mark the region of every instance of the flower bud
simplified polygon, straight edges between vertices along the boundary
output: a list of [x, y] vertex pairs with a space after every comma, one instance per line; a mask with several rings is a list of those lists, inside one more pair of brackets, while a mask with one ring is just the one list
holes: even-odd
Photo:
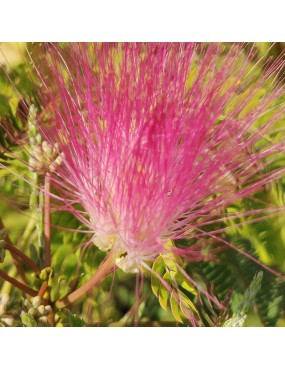
[[36, 311], [34, 307], [32, 307], [28, 310], [28, 314], [34, 317], [36, 315]]
[[48, 317], [46, 316], [41, 316], [38, 320], [39, 322], [43, 324], [47, 324], [48, 322]]
[[23, 303], [23, 306], [27, 308], [31, 306], [31, 304], [29, 300], [27, 299], [25, 299]]
[[41, 302], [41, 297], [39, 296], [35, 296], [37, 297], [33, 297], [32, 300], [32, 304], [34, 308], [38, 308], [40, 306]]
[[0, 318], [6, 311], [6, 307], [2, 304], [0, 304]]
[[47, 305], [43, 308], [45, 308], [45, 312], [49, 314], [50, 313], [52, 313], [52, 307], [50, 305]]
[[43, 271], [42, 269], [40, 273], [39, 278], [44, 281], [47, 280], [48, 280], [49, 275], [52, 274], [53, 270], [49, 267], [44, 268]]
[[12, 316], [8, 315], [4, 317], [1, 317], [1, 321], [6, 325], [8, 326], [12, 326], [14, 323], [14, 318]]
[[45, 312], [45, 308], [44, 305], [40, 305], [38, 308], [38, 311], [41, 316], [43, 316]]
[[42, 147], [43, 153], [47, 155], [48, 156], [52, 156], [53, 152], [53, 148], [52, 147], [47, 141], [43, 141], [42, 143]]
[[6, 306], [10, 299], [9, 294], [5, 293], [4, 292], [1, 298], [1, 303], [5, 306]]

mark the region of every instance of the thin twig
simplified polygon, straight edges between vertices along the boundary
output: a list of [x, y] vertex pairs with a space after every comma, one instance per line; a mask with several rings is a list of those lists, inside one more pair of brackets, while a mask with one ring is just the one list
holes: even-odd
[[[17, 255], [12, 252], [11, 253], [11, 254], [13, 261], [15, 265], [20, 278], [21, 279], [23, 283], [27, 284], [27, 281], [25, 273], [22, 267], [20, 259]], [[8, 248], [3, 247], [6, 249]]]
[[39, 289], [38, 296], [41, 296], [39, 297], [43, 298], [44, 294], [46, 291], [48, 287], [48, 285], [46, 281], [45, 280], [41, 286], [40, 291]]
[[26, 265], [30, 267], [37, 273], [40, 271], [40, 268], [25, 254], [11, 244], [8, 244], [7, 240], [4, 247], [4, 248], [10, 251], [12, 256], [13, 255], [19, 257], [26, 263]]
[[37, 296], [38, 292], [34, 290], [28, 286], [15, 279], [4, 272], [5, 271], [0, 270], [0, 277], [7, 281], [24, 292], [31, 296]]
[[[26, 275], [25, 274], [20, 265], [20, 263], [18, 257], [19, 257], [29, 266], [37, 273], [40, 271], [39, 267], [26, 255], [13, 245], [12, 241], [7, 233], [5, 233], [4, 239], [5, 243], [4, 247], [5, 249], [10, 251], [11, 255], [16, 266], [19, 274], [22, 278]], [[5, 229], [5, 227], [2, 220], [0, 218], [0, 229]]]

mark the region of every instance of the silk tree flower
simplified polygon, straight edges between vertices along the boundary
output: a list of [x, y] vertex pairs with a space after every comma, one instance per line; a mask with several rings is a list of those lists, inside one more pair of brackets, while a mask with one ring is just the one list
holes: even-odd
[[[252, 194], [282, 173], [283, 169], [268, 170], [270, 163], [274, 162], [276, 153], [284, 150], [284, 143], [264, 138], [284, 112], [284, 105], [274, 106], [274, 102], [283, 96], [284, 88], [276, 82], [278, 70], [282, 68], [282, 60], [278, 60], [262, 72], [252, 63], [256, 60], [253, 49], [246, 53], [243, 45], [205, 44], [132, 44], [76, 44], [65, 46], [49, 45], [46, 59], [39, 72], [43, 78], [42, 96], [44, 109], [41, 120], [41, 129], [44, 140], [52, 145], [56, 143], [63, 162], [52, 176], [58, 189], [56, 197], [63, 202], [65, 209], [71, 212], [93, 232], [93, 243], [102, 250], [115, 250], [117, 265], [125, 271], [137, 271], [161, 254], [172, 252], [186, 258], [197, 257], [194, 247], [179, 249], [168, 242], [186, 238], [200, 238], [199, 233], [204, 225], [224, 215], [226, 207], [238, 200]], [[264, 63], [261, 59], [256, 64]]]

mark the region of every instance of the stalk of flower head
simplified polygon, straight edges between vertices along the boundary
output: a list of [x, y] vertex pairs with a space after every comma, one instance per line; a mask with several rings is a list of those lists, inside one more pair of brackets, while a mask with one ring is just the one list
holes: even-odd
[[[142, 264], [152, 261], [159, 255], [172, 253], [186, 257], [198, 257], [194, 249], [181, 249], [169, 244], [169, 240], [175, 241], [184, 238], [195, 238], [195, 230], [199, 232], [202, 225], [219, 217], [228, 205], [255, 192], [269, 182], [283, 174], [284, 168], [263, 172], [275, 160], [274, 154], [284, 150], [284, 143], [272, 140], [269, 134], [274, 124], [284, 113], [284, 105], [277, 106], [270, 116], [273, 103], [284, 94], [284, 88], [273, 80], [269, 91], [261, 91], [264, 84], [282, 68], [282, 60], [277, 60], [264, 75], [258, 76], [252, 67], [253, 51], [243, 54], [243, 45], [224, 46], [220, 44], [118, 44], [108, 45], [75, 43], [62, 50], [54, 45], [49, 46], [48, 55], [44, 68], [50, 79], [50, 84], [45, 80], [42, 96], [48, 117], [48, 125], [42, 125], [42, 135], [48, 143], [57, 143], [59, 150], [64, 156], [62, 164], [55, 172], [54, 180], [66, 210], [70, 211], [94, 233], [93, 242], [99, 248], [106, 251], [111, 250], [115, 265], [126, 271], [137, 271], [142, 269]], [[86, 213], [79, 212], [74, 203], [80, 204]], [[261, 122], [267, 114], [268, 120]]]
[[[43, 183], [41, 191], [44, 195], [44, 198], [42, 202], [43, 214], [39, 216], [43, 218], [43, 225], [41, 226], [44, 239], [44, 266], [47, 267], [51, 265], [51, 256], [50, 233], [50, 195], [51, 177], [50, 173], [55, 170], [58, 165], [60, 165], [61, 157], [58, 153], [58, 148], [56, 144], [54, 145], [42, 140], [42, 138], [38, 130], [37, 117], [37, 110], [32, 104], [29, 110], [28, 121], [29, 151], [29, 167], [31, 168], [34, 181], [38, 186], [39, 175], [43, 178]], [[32, 194], [30, 202], [32, 205], [33, 198], [37, 194]], [[41, 234], [39, 237], [39, 243], [41, 246]], [[33, 191], [37, 191], [37, 189]]]

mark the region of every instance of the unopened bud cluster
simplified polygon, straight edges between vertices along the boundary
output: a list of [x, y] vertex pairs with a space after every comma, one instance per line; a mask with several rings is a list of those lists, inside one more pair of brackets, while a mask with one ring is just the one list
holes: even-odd
[[24, 308], [22, 312], [21, 311], [21, 315], [25, 313], [26, 313], [35, 319], [35, 321], [39, 323], [44, 326], [49, 326], [50, 322], [49, 317], [52, 316], [52, 308], [50, 305], [46, 305], [42, 304], [42, 299], [39, 295], [30, 299], [25, 299], [23, 304]]
[[9, 294], [5, 293], [1, 296], [0, 301], [0, 326], [13, 326], [14, 322], [14, 318], [12, 314], [11, 313], [7, 311], [7, 306], [10, 300]]
[[57, 142], [53, 145], [43, 140], [38, 130], [37, 119], [37, 111], [33, 104], [29, 109], [28, 122], [28, 131], [30, 148], [29, 153], [30, 155], [29, 164], [34, 171], [38, 173], [53, 172], [55, 171], [57, 167], [61, 165], [63, 158], [63, 154], [59, 154], [59, 148]]

